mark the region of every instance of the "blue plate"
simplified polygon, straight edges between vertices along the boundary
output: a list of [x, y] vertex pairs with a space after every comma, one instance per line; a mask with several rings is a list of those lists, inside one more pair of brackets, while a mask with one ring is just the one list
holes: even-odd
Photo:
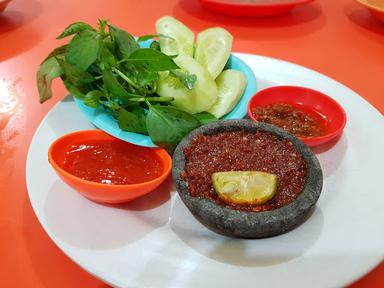
[[[142, 146], [156, 147], [149, 136], [131, 132], [127, 132], [120, 129], [116, 120], [112, 115], [108, 113], [101, 107], [94, 109], [87, 106], [79, 99], [74, 98], [77, 105], [91, 123], [100, 129], [113, 136], [127, 142]], [[225, 68], [242, 71], [245, 75], [247, 80], [247, 86], [243, 94], [241, 99], [230, 113], [223, 117], [223, 119], [242, 119], [247, 113], [247, 106], [250, 99], [256, 92], [256, 79], [250, 67], [237, 57], [232, 54]], [[147, 48], [150, 42], [146, 42], [140, 46]]]

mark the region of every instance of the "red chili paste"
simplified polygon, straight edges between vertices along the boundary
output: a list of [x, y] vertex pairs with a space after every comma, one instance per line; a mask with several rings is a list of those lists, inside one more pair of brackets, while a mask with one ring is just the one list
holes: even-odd
[[257, 120], [261, 122], [269, 123], [284, 129], [293, 134], [299, 137], [316, 137], [324, 135], [326, 132], [326, 127], [324, 119], [320, 119], [320, 116], [310, 115], [300, 110], [295, 108], [289, 104], [281, 103], [277, 103], [253, 108], [252, 113]]
[[[307, 171], [305, 163], [301, 155], [290, 141], [279, 138], [268, 132], [262, 131], [258, 131], [253, 133], [242, 131], [235, 131], [231, 132], [224, 132], [213, 135], [197, 135], [190, 144], [184, 151], [186, 159], [186, 169], [182, 175], [183, 179], [188, 182], [188, 187], [190, 195], [194, 197], [202, 197], [210, 199], [221, 205], [234, 209], [246, 211], [253, 211], [257, 212], [271, 210], [287, 205], [291, 202], [299, 195], [303, 188]], [[258, 205], [241, 206], [236, 204], [227, 204], [219, 199], [212, 185], [211, 176], [214, 172], [221, 172], [224, 171], [264, 171], [270, 173], [276, 174], [278, 178], [278, 186], [276, 196], [264, 204]]]
[[86, 141], [77, 145], [72, 145], [69, 151], [67, 151], [62, 168], [71, 174], [86, 180], [106, 184], [135, 184], [152, 180], [160, 176], [163, 170], [162, 163], [157, 155], [149, 149], [133, 145], [122, 141], [116, 140], [107, 141], [102, 140]]

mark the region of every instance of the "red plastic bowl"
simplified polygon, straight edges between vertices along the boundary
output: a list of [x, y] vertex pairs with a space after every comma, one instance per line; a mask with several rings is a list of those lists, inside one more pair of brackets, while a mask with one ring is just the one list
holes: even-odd
[[299, 137], [304, 143], [311, 147], [319, 145], [329, 141], [341, 134], [346, 124], [346, 114], [343, 108], [335, 100], [320, 92], [309, 88], [297, 86], [274, 86], [276, 87], [267, 88], [256, 93], [251, 99], [248, 104], [248, 117], [254, 121], [258, 121], [257, 120], [252, 113], [253, 108], [270, 104], [283, 103], [289, 104], [298, 109], [311, 115], [317, 116], [316, 118], [323, 120], [326, 127], [326, 134], [318, 137]]
[[96, 202], [105, 203], [120, 203], [127, 202], [142, 196], [152, 191], [160, 185], [169, 175], [171, 171], [172, 161], [170, 156], [164, 149], [139, 146], [127, 143], [127, 147], [136, 147], [134, 151], [139, 147], [144, 150], [153, 150], [163, 165], [163, 173], [158, 177], [150, 181], [132, 184], [122, 185], [117, 185], [105, 184], [89, 181], [75, 176], [63, 169], [63, 163], [66, 152], [70, 150], [71, 145], [81, 143], [86, 140], [121, 141], [100, 130], [85, 130], [67, 134], [59, 138], [51, 144], [48, 153], [48, 158], [49, 162], [55, 170], [59, 177], [66, 183], [85, 197]]
[[242, 1], [230, 0], [200, 0], [201, 5], [206, 8], [216, 12], [228, 15], [236, 16], [251, 17], [264, 17], [273, 16], [281, 14], [286, 13], [293, 8], [298, 5], [304, 4], [315, 0], [260, 0], [256, 2], [243, 0]]

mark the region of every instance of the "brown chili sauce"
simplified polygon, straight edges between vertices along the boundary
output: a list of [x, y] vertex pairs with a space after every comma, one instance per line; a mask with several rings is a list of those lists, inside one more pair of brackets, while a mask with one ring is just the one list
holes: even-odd
[[299, 137], [317, 137], [326, 134], [326, 126], [320, 117], [316, 117], [298, 109], [294, 108], [292, 105], [284, 103], [277, 103], [268, 105], [256, 107], [252, 109], [252, 113], [257, 121], [268, 123], [279, 127], [284, 129], [293, 134]]
[[[285, 139], [281, 139], [266, 131], [249, 132], [243, 131], [233, 131], [229, 132], [223, 132], [212, 135], [206, 135], [198, 134], [184, 151], [186, 159], [186, 168], [182, 175], [182, 179], [188, 183], [189, 194], [193, 197], [201, 197], [210, 199], [218, 204], [237, 210], [258, 212], [276, 209], [284, 206], [292, 202], [299, 195], [303, 188], [307, 172], [306, 165], [302, 156], [290, 141]], [[278, 178], [278, 186], [276, 195], [269, 201], [261, 205], [253, 205], [241, 206], [237, 204], [227, 204], [219, 199], [212, 185], [211, 176], [214, 172], [221, 172], [224, 171], [261, 171], [276, 174]]]

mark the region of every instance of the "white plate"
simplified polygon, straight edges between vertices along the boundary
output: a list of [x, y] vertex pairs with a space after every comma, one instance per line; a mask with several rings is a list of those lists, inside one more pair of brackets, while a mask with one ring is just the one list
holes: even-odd
[[384, 197], [382, 179], [384, 156], [384, 120], [381, 114], [355, 93], [333, 80], [311, 70], [289, 63], [264, 57], [242, 54], [236, 54], [250, 65], [258, 80], [258, 87], [262, 88], [274, 85], [301, 85], [322, 91], [337, 100], [347, 112], [348, 122], [343, 135], [333, 147], [318, 147], [316, 151], [325, 175], [323, 192], [312, 216], [303, 224], [289, 233], [272, 238], [256, 240], [243, 240], [226, 238], [209, 231], [192, 217], [175, 192], [171, 180], [157, 191], [126, 205], [114, 206], [99, 205], [87, 200], [61, 182], [47, 162], [47, 151], [51, 142], [58, 137], [74, 130], [89, 129], [93, 127], [70, 99], [65, 100], [56, 105], [46, 117], [37, 131], [30, 146], [27, 162], [27, 185], [32, 206], [40, 222], [53, 241], [72, 259], [87, 271], [114, 286], [125, 287], [192, 287], [304, 287], [333, 287], [345, 285], [366, 273], [384, 258]]

